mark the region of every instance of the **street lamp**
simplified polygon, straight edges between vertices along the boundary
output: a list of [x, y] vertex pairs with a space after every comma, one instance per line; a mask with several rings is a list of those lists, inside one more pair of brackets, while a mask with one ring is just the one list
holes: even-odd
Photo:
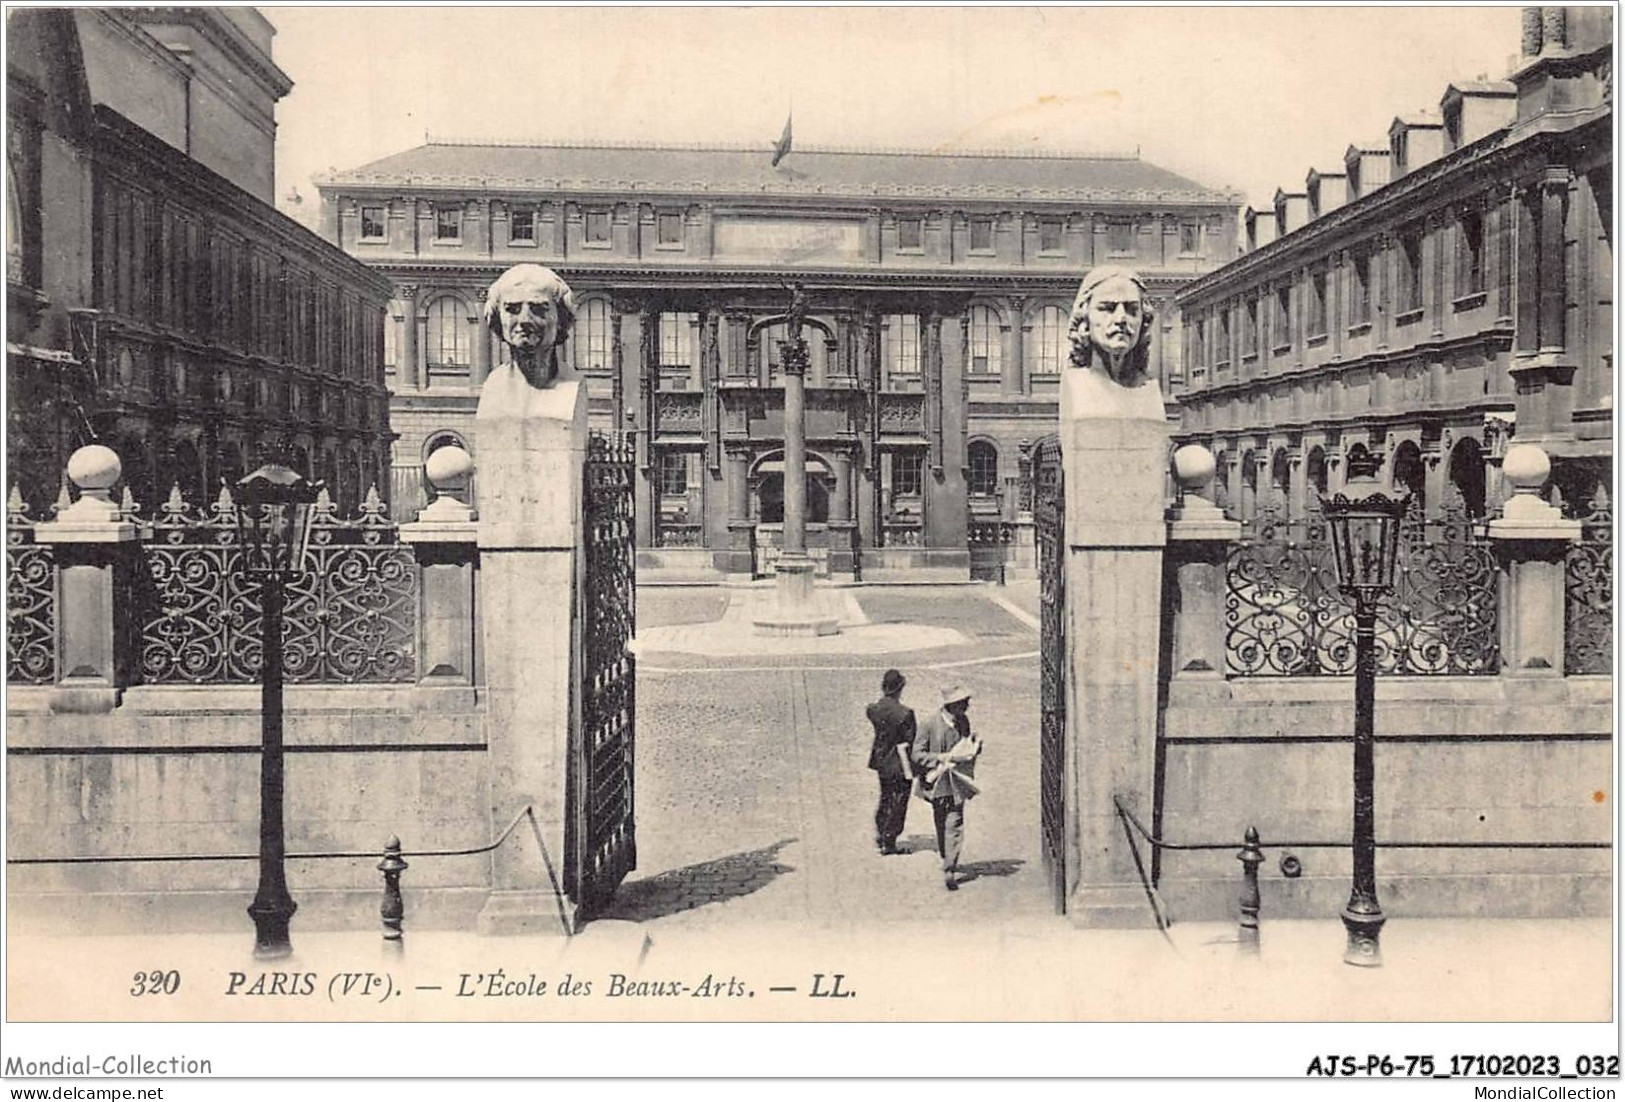
[[312, 506], [319, 489], [289, 467], [267, 463], [237, 483], [236, 516], [244, 574], [259, 582], [262, 612], [262, 720], [261, 805], [258, 889], [248, 912], [256, 925], [255, 957], [276, 958], [290, 955], [289, 923], [297, 906], [288, 893], [285, 874], [284, 801], [284, 758], [282, 720], [283, 649], [282, 630], [286, 584], [302, 571], [310, 537]]
[[1375, 629], [1377, 603], [1394, 588], [1401, 523], [1410, 495], [1394, 498], [1383, 492], [1376, 475], [1381, 459], [1359, 446], [1347, 458], [1348, 478], [1342, 492], [1320, 502], [1329, 525], [1339, 588], [1355, 602], [1356, 634], [1353, 842], [1353, 881], [1350, 899], [1341, 916], [1349, 937], [1344, 962], [1374, 968], [1381, 965], [1378, 937], [1385, 920], [1378, 901], [1375, 877], [1374, 783]]

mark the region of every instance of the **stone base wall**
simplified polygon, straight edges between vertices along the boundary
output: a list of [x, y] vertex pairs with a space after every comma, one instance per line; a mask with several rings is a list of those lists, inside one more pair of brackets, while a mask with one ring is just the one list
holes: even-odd
[[[1389, 915], [1565, 916], [1610, 913], [1612, 852], [1604, 849], [1384, 848], [1392, 842], [1609, 842], [1612, 822], [1612, 698], [1610, 678], [1391, 678], [1377, 681], [1375, 799], [1379, 898]], [[1257, 827], [1266, 853], [1260, 876], [1264, 918], [1333, 918], [1348, 896], [1351, 858], [1349, 850], [1292, 844], [1347, 840], [1352, 816], [1352, 679], [1178, 680], [1172, 684], [1161, 750], [1160, 835], [1169, 842], [1231, 842], [1225, 850], [1163, 853], [1159, 890], [1175, 920], [1229, 920], [1236, 916], [1242, 866], [1235, 856], [1248, 826]], [[1289, 852], [1301, 862], [1301, 877], [1285, 878], [1279, 862]]]
[[[257, 686], [131, 689], [119, 708], [102, 716], [50, 714], [44, 691], [12, 689], [8, 712], [8, 858], [111, 855], [256, 854], [258, 849], [260, 734]], [[375, 866], [390, 835], [398, 836], [407, 852], [482, 847], [508, 824], [491, 822], [489, 764], [474, 693], [470, 688], [290, 687], [285, 695], [286, 842], [288, 853], [363, 852], [369, 857], [288, 861], [289, 890], [300, 905], [294, 928], [363, 928], [376, 921], [383, 880]], [[132, 918], [168, 929], [238, 929], [258, 881], [256, 860], [11, 866], [10, 894], [19, 926], [88, 932], [128, 926]], [[408, 921], [462, 925], [457, 899], [483, 901], [490, 884], [490, 856], [413, 857], [403, 880], [409, 902]], [[507, 845], [535, 844], [518, 834]]]

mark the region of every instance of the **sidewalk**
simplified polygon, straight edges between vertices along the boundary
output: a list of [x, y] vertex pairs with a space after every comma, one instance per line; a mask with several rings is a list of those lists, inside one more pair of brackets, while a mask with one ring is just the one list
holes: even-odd
[[[252, 960], [249, 922], [239, 934], [11, 939], [10, 1010], [15, 1020], [259, 1020], [859, 1021], [888, 1020], [1064, 1021], [1598, 1021], [1609, 1017], [1611, 933], [1607, 920], [1392, 920], [1383, 935], [1385, 967], [1360, 970], [1341, 963], [1344, 932], [1338, 921], [1264, 923], [1261, 957], [1249, 960], [1237, 953], [1234, 927], [1205, 924], [1173, 927], [1168, 941], [1155, 931], [1082, 931], [1047, 916], [968, 925], [945, 914], [942, 921], [891, 922], [881, 927], [816, 930], [792, 921], [710, 930], [600, 920], [575, 937], [484, 939], [465, 933], [408, 933], [400, 955], [386, 951], [375, 933], [302, 933], [294, 923], [295, 956], [269, 964]], [[131, 974], [160, 965], [179, 970], [182, 985], [173, 997], [134, 999], [127, 994]], [[272, 993], [268, 972], [312, 977]], [[852, 994], [850, 998], [813, 997], [819, 991]], [[566, 976], [577, 990], [560, 998]]]

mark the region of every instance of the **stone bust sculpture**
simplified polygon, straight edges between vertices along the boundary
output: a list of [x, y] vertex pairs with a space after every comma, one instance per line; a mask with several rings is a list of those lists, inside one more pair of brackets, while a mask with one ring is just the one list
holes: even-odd
[[1069, 319], [1070, 358], [1072, 366], [1097, 372], [1121, 387], [1140, 387], [1150, 380], [1149, 355], [1155, 317], [1146, 300], [1144, 282], [1138, 274], [1126, 268], [1107, 265], [1093, 268], [1080, 284]]
[[533, 388], [549, 388], [558, 376], [557, 350], [567, 339], [575, 320], [575, 302], [570, 288], [555, 272], [540, 265], [527, 263], [512, 266], [492, 284], [487, 293], [485, 311], [486, 325], [510, 347], [512, 365]]
[[1161, 421], [1166, 415], [1158, 381], [1150, 368], [1150, 346], [1156, 317], [1146, 300], [1144, 282], [1134, 271], [1116, 266], [1100, 266], [1091, 270], [1080, 284], [1068, 324], [1071, 370], [1064, 373], [1061, 399], [1063, 417], [1077, 417]]

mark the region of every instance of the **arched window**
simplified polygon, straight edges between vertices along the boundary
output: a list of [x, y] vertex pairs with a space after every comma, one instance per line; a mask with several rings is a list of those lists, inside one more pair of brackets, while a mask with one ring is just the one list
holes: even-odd
[[1408, 490], [1412, 496], [1410, 508], [1416, 515], [1425, 515], [1428, 504], [1426, 500], [1426, 473], [1419, 449], [1413, 441], [1405, 441], [1398, 446], [1393, 456], [1392, 487], [1395, 492]]
[[1251, 521], [1256, 514], [1257, 506], [1257, 466], [1256, 454], [1251, 448], [1242, 455], [1241, 516], [1242, 521]]
[[988, 441], [977, 440], [968, 445], [968, 491], [971, 496], [990, 497], [997, 495], [999, 485], [997, 448]]
[[612, 366], [612, 329], [609, 303], [602, 298], [589, 300], [581, 307], [574, 334], [578, 370], [610, 370]]
[[920, 334], [919, 319], [916, 314], [890, 315], [883, 320], [886, 332], [884, 366], [888, 377], [899, 375], [918, 375], [920, 371]]
[[430, 366], [468, 366], [472, 361], [472, 335], [468, 307], [459, 297], [448, 295], [437, 298], [429, 307], [427, 320], [428, 362]]
[[1328, 482], [1328, 476], [1325, 450], [1318, 445], [1310, 450], [1307, 460], [1306, 470], [1309, 482], [1318, 495], [1323, 495], [1327, 492]]
[[1287, 452], [1284, 448], [1276, 451], [1273, 458], [1271, 468], [1272, 506], [1285, 507], [1290, 500], [1291, 486], [1290, 461]]
[[1486, 512], [1486, 484], [1484, 459], [1482, 450], [1476, 439], [1465, 437], [1456, 444], [1451, 453], [1448, 473], [1450, 484], [1469, 516], [1482, 519]]
[[1066, 339], [1066, 313], [1056, 306], [1045, 306], [1036, 313], [1032, 330], [1030, 370], [1033, 375], [1058, 375], [1067, 360]]
[[999, 316], [992, 308], [984, 305], [977, 305], [970, 308], [969, 362], [966, 369], [973, 375], [998, 376], [1002, 369], [1002, 337]]

